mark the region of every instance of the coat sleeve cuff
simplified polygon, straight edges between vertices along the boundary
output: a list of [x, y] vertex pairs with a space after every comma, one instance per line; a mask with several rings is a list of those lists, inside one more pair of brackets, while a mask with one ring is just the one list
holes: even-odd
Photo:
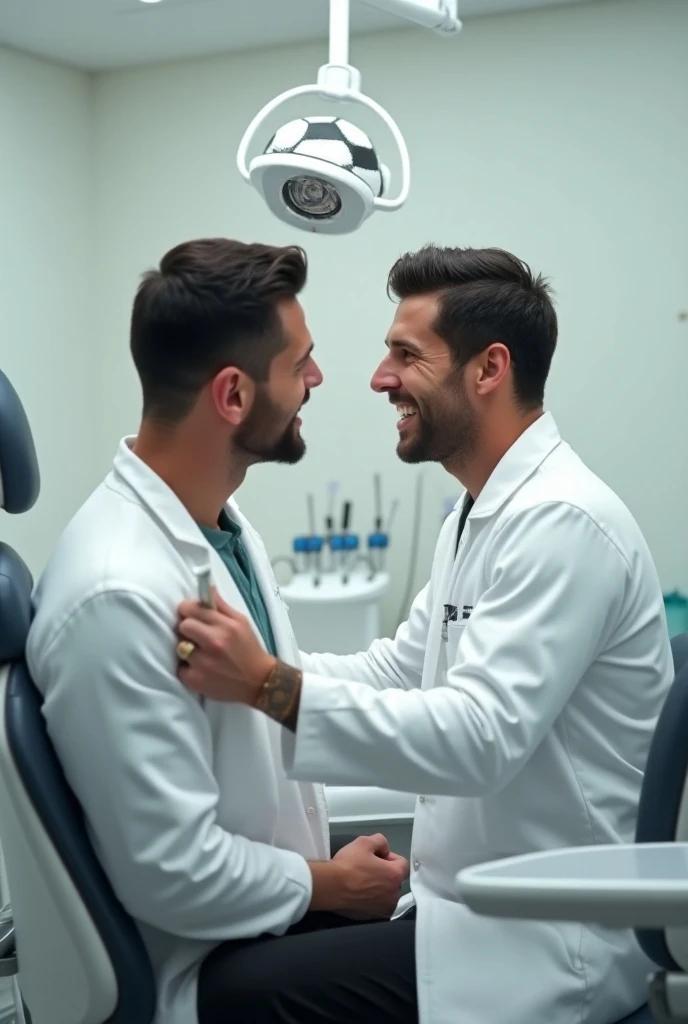
[[302, 781], [320, 782], [331, 773], [332, 766], [324, 736], [327, 714], [339, 710], [348, 710], [351, 706], [347, 696], [346, 687], [305, 671], [303, 675], [296, 734], [286, 729], [282, 730], [282, 754], [284, 766], [288, 777]]
[[309, 909], [312, 897], [312, 875], [307, 861], [301, 855], [289, 850], [280, 849], [280, 854], [283, 859], [284, 876], [293, 883], [294, 891], [294, 899], [291, 905], [291, 917], [287, 923], [288, 927], [300, 921]]

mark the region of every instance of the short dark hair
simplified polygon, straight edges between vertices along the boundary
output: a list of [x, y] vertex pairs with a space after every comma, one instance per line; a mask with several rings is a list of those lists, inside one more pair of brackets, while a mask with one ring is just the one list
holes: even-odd
[[279, 247], [216, 238], [188, 241], [170, 250], [161, 261], [159, 269], [146, 272], [136, 294], [131, 320], [130, 348], [143, 390], [144, 416], [175, 424], [189, 413], [201, 389], [224, 367], [233, 364], [258, 380], [267, 379], [272, 358], [286, 345], [277, 309], [278, 302], [295, 298], [307, 282], [307, 258], [300, 246]]
[[543, 403], [545, 386], [557, 340], [557, 319], [548, 284], [541, 275], [535, 277], [526, 263], [502, 249], [445, 248], [428, 245], [414, 253], [406, 253], [393, 266], [388, 278], [388, 294], [401, 299], [424, 294], [439, 293], [439, 310], [433, 329], [448, 344], [457, 365], [462, 366], [494, 342], [499, 341], [509, 349], [513, 368], [515, 398], [522, 408], [538, 407]]

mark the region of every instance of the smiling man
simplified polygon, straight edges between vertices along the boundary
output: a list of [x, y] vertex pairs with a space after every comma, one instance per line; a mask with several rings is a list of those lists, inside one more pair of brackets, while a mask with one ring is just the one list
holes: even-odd
[[438, 461], [467, 493], [442, 528], [429, 580], [394, 639], [377, 640], [364, 654], [303, 656], [302, 667], [269, 656], [256, 642], [243, 617], [223, 602], [214, 613], [188, 601], [180, 609], [180, 633], [198, 645], [180, 675], [189, 687], [216, 699], [241, 702], [282, 724], [286, 764], [292, 777], [352, 785], [375, 785], [419, 793], [413, 837], [411, 885], [417, 908], [416, 941], [418, 1002], [421, 1024], [612, 1023], [645, 1000], [647, 962], [631, 933], [566, 923], [495, 920], [475, 916], [457, 898], [456, 875], [464, 866], [502, 857], [559, 847], [632, 841], [643, 771], [656, 719], [672, 679], [672, 660], [659, 580], [639, 528], [619, 498], [585, 466], [560, 436], [552, 416], [543, 409], [545, 386], [557, 340], [557, 320], [546, 283], [517, 258], [500, 250], [443, 249], [431, 246], [401, 258], [390, 273], [389, 290], [400, 300], [372, 386], [399, 411], [397, 454], [406, 462]]

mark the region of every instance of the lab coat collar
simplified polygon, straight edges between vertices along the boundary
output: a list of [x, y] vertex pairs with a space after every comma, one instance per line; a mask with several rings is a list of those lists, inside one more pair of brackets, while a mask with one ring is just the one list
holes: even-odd
[[[115, 479], [130, 489], [158, 522], [163, 530], [172, 536], [179, 545], [186, 548], [189, 556], [197, 567], [207, 566], [209, 546], [195, 521], [181, 501], [161, 478], [132, 451], [135, 437], [131, 436], [122, 440], [115, 457], [113, 470]], [[231, 499], [226, 507], [230, 514], [238, 511], [238, 505]]]
[[[132, 451], [135, 437], [126, 437], [121, 442], [114, 461], [113, 475], [115, 483], [131, 492], [157, 522], [163, 532], [172, 537], [176, 548], [182, 551], [187, 564], [195, 569], [211, 568], [214, 551], [183, 504], [165, 482]], [[224, 507], [242, 529], [242, 539], [255, 573], [273, 630], [279, 657], [290, 663], [298, 663], [295, 641], [285, 620], [286, 612], [271, 570], [269, 557], [261, 539], [241, 513], [235, 500], [231, 498]], [[233, 605], [249, 614], [233, 581], [223, 596]], [[254, 633], [264, 647], [264, 641], [254, 622]]]
[[[541, 464], [561, 442], [561, 437], [553, 417], [550, 412], [546, 412], [530, 426], [524, 432], [504, 455], [493, 471], [472, 508], [468, 518], [473, 519], [494, 514], [537, 469]], [[462, 498], [455, 508], [460, 508], [463, 502]]]

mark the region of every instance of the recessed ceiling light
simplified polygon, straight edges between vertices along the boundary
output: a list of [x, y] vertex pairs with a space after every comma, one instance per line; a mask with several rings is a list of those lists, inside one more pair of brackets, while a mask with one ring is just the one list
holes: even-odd
[[157, 3], [162, 1], [160, 0], [141, 0], [141, 2], [146, 3]]

